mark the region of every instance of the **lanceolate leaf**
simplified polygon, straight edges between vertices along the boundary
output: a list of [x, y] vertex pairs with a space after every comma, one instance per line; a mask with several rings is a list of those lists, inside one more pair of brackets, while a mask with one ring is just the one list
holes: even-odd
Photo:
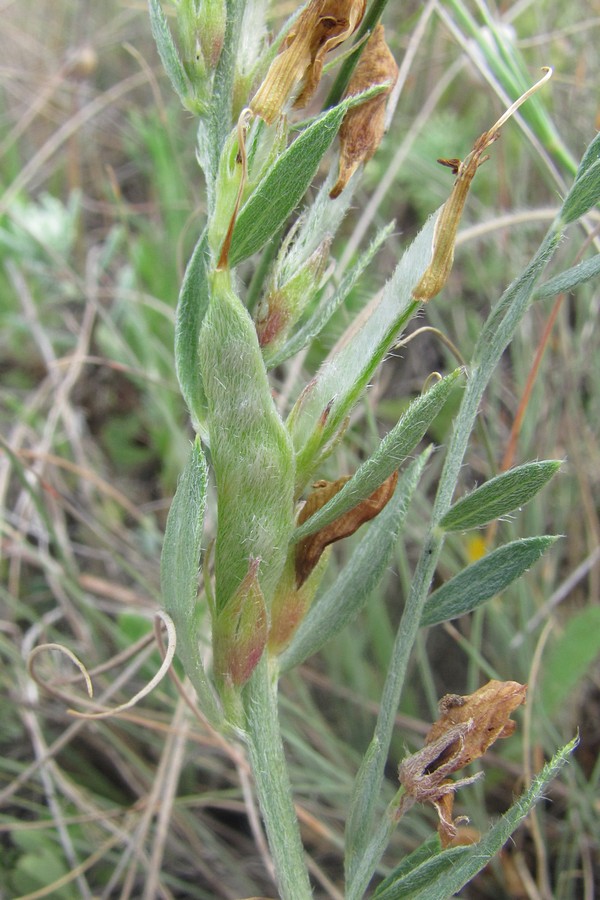
[[185, 106], [190, 87], [189, 81], [171, 34], [160, 0], [149, 0], [149, 8], [151, 29], [162, 63], [174, 89]]
[[299, 627], [289, 647], [280, 658], [281, 670], [287, 670], [299, 664], [316, 652], [346, 625], [356, 617], [377, 585], [387, 569], [411, 499], [431, 450], [427, 448], [408, 468], [399, 480], [394, 496], [368, 528], [364, 538], [354, 551], [350, 560], [342, 570], [334, 583], [313, 605]]
[[[436, 831], [397, 865], [389, 876], [379, 884], [374, 894], [375, 899], [391, 886], [396, 885], [418, 867], [434, 858], [442, 856], [442, 849], [439, 836]], [[444, 856], [452, 855], [455, 851], [466, 851], [468, 847], [460, 847], [445, 851]], [[456, 854], [460, 857], [461, 853]]]
[[421, 625], [426, 626], [432, 625], [458, 617], [476, 608], [503, 590], [530, 568], [551, 545], [557, 540], [557, 536], [541, 536], [514, 541], [496, 550], [471, 565], [433, 592], [427, 601], [421, 621]]
[[198, 578], [202, 531], [207, 489], [207, 468], [198, 437], [192, 448], [190, 459], [180, 478], [168, 517], [161, 559], [161, 584], [164, 607], [174, 621], [177, 638], [177, 651], [185, 670], [197, 693], [202, 710], [212, 724], [216, 726], [222, 718], [204, 670], [200, 654], [201, 635], [200, 631], [205, 612], [198, 603]]
[[600, 201], [600, 134], [598, 134], [589, 145], [578, 168], [573, 185], [563, 204], [559, 217], [562, 223], [569, 224], [586, 213]]
[[441, 519], [440, 526], [447, 531], [458, 531], [482, 526], [495, 519], [519, 508], [530, 500], [553, 476], [561, 466], [561, 462], [556, 460], [528, 463], [508, 471], [492, 479], [455, 503]]
[[210, 301], [210, 288], [208, 280], [208, 243], [205, 231], [199, 238], [187, 267], [179, 296], [176, 314], [175, 345], [175, 359], [177, 375], [182, 393], [190, 411], [195, 429], [201, 433], [205, 433], [206, 402], [202, 383], [198, 353], [198, 341], [200, 329]]
[[334, 140], [345, 114], [350, 107], [372, 95], [370, 91], [346, 100], [320, 117], [307, 127], [282, 155], [253, 192], [239, 213], [234, 230], [228, 260], [232, 267], [259, 250], [278, 230], [301, 200], [312, 181], [323, 156]]
[[462, 370], [457, 370], [438, 382], [426, 393], [413, 401], [394, 428], [388, 433], [372, 456], [361, 465], [354, 475], [332, 499], [294, 532], [294, 540], [299, 540], [321, 529], [366, 498], [396, 470], [423, 437], [429, 426], [441, 409]]
[[[359, 328], [351, 329], [346, 339], [325, 361], [291, 412], [288, 422], [297, 451], [298, 478], [299, 484], [305, 475], [309, 477], [320, 449], [326, 446], [338, 431], [352, 407], [357, 401], [376, 368], [380, 364], [399, 333], [419, 306], [412, 298], [412, 289], [429, 263], [435, 217], [431, 217], [402, 258], [392, 277], [383, 289], [382, 296]], [[315, 448], [315, 434], [319, 439]]]
[[571, 291], [580, 285], [600, 274], [600, 253], [589, 259], [588, 259], [550, 279], [540, 286], [535, 293], [535, 300], [541, 300], [554, 296], [560, 293]]
[[547, 785], [559, 772], [579, 742], [575, 739], [561, 749], [533, 780], [529, 788], [488, 832], [478, 843], [467, 847], [452, 848], [432, 857], [406, 874], [404, 869], [392, 874], [381, 883], [374, 894], [375, 900], [438, 900], [442, 897], [452, 897], [466, 885], [501, 849], [535, 804], [542, 796]]
[[582, 158], [578, 167], [575, 180], [579, 180], [586, 172], [600, 160], [600, 133], [597, 133], [588, 146]]

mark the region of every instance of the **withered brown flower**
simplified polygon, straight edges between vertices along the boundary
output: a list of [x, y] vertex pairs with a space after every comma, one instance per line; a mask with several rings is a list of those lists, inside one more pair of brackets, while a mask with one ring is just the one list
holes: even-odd
[[293, 92], [300, 86], [300, 93], [295, 102], [296, 107], [303, 107], [310, 101], [320, 81], [325, 55], [349, 37], [358, 27], [364, 15], [367, 0], [311, 0], [292, 26], [270, 67], [264, 80], [250, 103], [251, 110], [271, 125], [282, 112], [285, 104]]
[[431, 299], [441, 291], [448, 279], [454, 261], [454, 250], [458, 228], [471, 184], [480, 165], [488, 159], [484, 152], [500, 137], [500, 129], [519, 107], [551, 77], [552, 70], [546, 67], [544, 76], [516, 100], [492, 127], [477, 139], [471, 151], [463, 161], [454, 158], [437, 160], [442, 164], [452, 169], [456, 177], [450, 196], [439, 212], [434, 232], [431, 261], [412, 293], [415, 300], [425, 302]]
[[447, 695], [439, 702], [440, 717], [432, 726], [427, 735], [425, 745], [421, 750], [403, 760], [399, 767], [399, 779], [406, 792], [398, 809], [399, 817], [415, 802], [430, 802], [437, 809], [439, 820], [439, 834], [444, 847], [456, 836], [456, 825], [461, 819], [452, 819], [453, 795], [457, 789], [476, 780], [481, 774], [453, 781], [448, 777], [484, 754], [497, 739], [508, 737], [515, 731], [516, 724], [510, 717], [511, 713], [525, 701], [527, 687], [516, 682], [491, 680], [476, 692], [468, 696]]
[[[372, 494], [332, 522], [300, 541], [297, 548], [295, 565], [297, 587], [301, 586], [315, 566], [327, 546], [354, 533], [361, 525], [374, 518], [391, 499], [397, 484], [398, 472], [394, 473], [382, 483]], [[303, 524], [335, 495], [339, 492], [349, 479], [345, 477], [333, 482], [320, 481], [315, 484], [315, 488], [308, 498], [298, 517], [298, 525]]]
[[346, 96], [353, 96], [377, 85], [389, 83], [387, 88], [376, 96], [349, 110], [345, 116], [339, 132], [340, 146], [340, 157], [338, 179], [330, 193], [330, 197], [335, 198], [341, 193], [352, 175], [361, 163], [366, 163], [375, 153], [384, 135], [387, 98], [398, 76], [398, 68], [385, 40], [383, 25], [378, 24], [374, 30], [365, 47], [346, 91]]

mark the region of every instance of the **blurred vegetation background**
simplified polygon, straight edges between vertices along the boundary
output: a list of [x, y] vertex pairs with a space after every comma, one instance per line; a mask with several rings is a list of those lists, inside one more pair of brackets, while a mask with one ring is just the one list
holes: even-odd
[[[182, 273], [204, 219], [204, 188], [195, 157], [195, 123], [173, 95], [158, 61], [143, 0], [3, 0], [0, 4], [0, 468], [1, 542], [0, 897], [238, 898], [273, 893], [245, 759], [183, 706], [169, 680], [127, 714], [90, 723], [68, 716], [65, 702], [35, 685], [26, 671], [31, 648], [46, 640], [66, 644], [94, 675], [97, 699], [112, 706], [130, 697], [160, 665], [150, 621], [160, 605], [158, 567], [164, 521], [192, 437], [173, 367], [173, 313]], [[529, 700], [515, 737], [497, 749], [483, 781], [461, 792], [457, 803], [478, 830], [503, 811], [545, 759], [579, 729], [582, 739], [573, 764], [503, 854], [463, 894], [475, 898], [591, 898], [600, 879], [598, 782], [600, 777], [600, 341], [596, 327], [600, 294], [594, 282], [569, 295], [534, 305], [489, 389], [464, 473], [465, 490], [491, 477], [507, 462], [564, 457], [563, 473], [521, 513], [485, 533], [449, 537], [438, 573], [439, 584], [501, 541], [541, 533], [565, 535], [535, 568], [512, 588], [463, 621], [423, 632], [398, 721], [397, 741], [389, 764], [388, 799], [396, 788], [396, 765], [406, 751], [420, 746], [441, 694], [470, 692], [490, 676], [529, 682]], [[486, 312], [539, 245], [577, 162], [600, 125], [599, 1], [522, 0], [485, 6], [476, 0], [402, 4], [391, 0], [386, 17], [387, 37], [405, 76], [391, 130], [367, 172], [333, 253], [342, 270], [382, 223], [395, 219], [398, 227], [370, 272], [308, 355], [275, 372], [274, 388], [285, 404], [391, 273], [404, 245], [449, 194], [453, 175], [435, 163], [437, 157], [462, 157], [500, 114], [510, 88], [505, 66], [520, 65], [530, 84], [545, 64], [556, 71], [525, 131], [511, 122], [479, 174], [468, 202], [451, 281], [412, 328], [437, 328], [466, 362]], [[317, 897], [341, 898], [341, 842], [352, 780], [371, 733], [383, 676], [443, 454], [435, 454], [402, 537], [386, 591], [374, 595], [361, 621], [284, 682], [283, 715], [291, 772]], [[387, 360], [323, 477], [350, 473], [434, 372], [455, 367], [455, 354], [437, 334], [421, 331]], [[552, 266], [555, 273], [598, 250], [598, 211], [570, 233]], [[413, 810], [384, 860], [390, 867], [436, 828], [428, 810]], [[36, 660], [37, 677], [83, 698], [81, 679], [67, 659], [50, 651]], [[428, 438], [443, 447], [451, 426], [450, 407], [436, 422]], [[278, 23], [295, 6], [284, 1], [272, 10]], [[353, 552], [349, 539], [337, 559]], [[250, 283], [252, 263], [240, 273]]]

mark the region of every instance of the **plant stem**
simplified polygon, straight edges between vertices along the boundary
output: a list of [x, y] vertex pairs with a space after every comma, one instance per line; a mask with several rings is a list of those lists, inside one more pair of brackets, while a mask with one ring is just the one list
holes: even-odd
[[[390, 666], [383, 691], [379, 714], [371, 744], [357, 777], [355, 793], [348, 822], [346, 872], [349, 898], [358, 898], [366, 888], [374, 872], [379, 858], [372, 850], [375, 838], [366, 837], [372, 829], [385, 766], [410, 655], [417, 635], [424, 606], [444, 541], [444, 534], [438, 524], [451, 505], [463, 460], [484, 391], [495, 368], [531, 301], [535, 285], [560, 239], [558, 228], [553, 226], [530, 264], [522, 275], [512, 283], [488, 317], [473, 353], [474, 362], [458, 414], [439, 483], [433, 510], [431, 526], [420, 556], [395, 641]], [[371, 863], [368, 867], [363, 864], [366, 856]]]
[[[358, 898], [362, 896], [372, 877], [382, 852], [377, 829], [371, 839], [363, 843], [367, 830], [371, 832], [389, 747], [395, 725], [395, 720], [411, 652], [418, 633], [423, 608], [435, 570], [442, 545], [442, 538], [439, 532], [428, 538], [418, 562], [408, 599], [396, 637], [381, 700], [379, 715], [369, 750], [365, 756], [357, 780], [357, 790], [353, 802], [347, 830], [347, 849], [346, 872], [348, 898]], [[355, 845], [354, 834], [358, 835], [359, 844]], [[379, 853], [373, 852], [374, 847]]]
[[364, 853], [358, 861], [354, 878], [346, 893], [346, 900], [362, 900], [365, 890], [380, 859], [388, 845], [402, 815], [413, 805], [414, 801], [404, 793], [405, 789], [401, 788], [390, 803], [385, 813], [376, 824], [373, 836]]
[[244, 692], [244, 702], [246, 713], [247, 740], [251, 765], [255, 780], [258, 798], [276, 871], [280, 900], [309, 900], [312, 895], [297, 818], [294, 807], [279, 725], [277, 697], [278, 666], [264, 654]]

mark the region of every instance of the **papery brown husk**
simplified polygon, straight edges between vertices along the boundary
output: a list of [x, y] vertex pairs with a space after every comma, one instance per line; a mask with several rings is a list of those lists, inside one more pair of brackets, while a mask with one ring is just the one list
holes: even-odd
[[374, 155], [384, 135], [387, 98], [398, 76], [398, 68], [385, 40], [383, 25], [378, 24], [366, 45], [349, 84], [346, 96], [356, 95], [374, 86], [389, 82], [389, 86], [380, 94], [349, 110], [345, 116], [339, 131], [340, 153], [338, 180], [330, 192], [330, 197], [335, 198], [340, 194], [359, 165], [368, 161]]
[[[392, 498], [399, 474], [395, 472], [382, 483], [371, 495], [343, 514], [337, 519], [299, 542], [296, 553], [296, 578], [297, 586], [301, 586], [315, 566], [324, 550], [327, 546], [354, 533], [361, 525], [374, 518]], [[302, 524], [339, 492], [349, 479], [345, 477], [333, 482], [318, 482], [298, 517], [298, 525]]]
[[283, 42], [280, 51], [273, 61], [263, 82], [250, 103], [251, 110], [271, 125], [282, 112], [287, 100], [300, 84], [301, 90], [295, 102], [296, 107], [304, 107], [313, 96], [321, 77], [325, 55], [349, 37], [360, 26], [366, 7], [366, 0], [312, 0], [293, 25]]

